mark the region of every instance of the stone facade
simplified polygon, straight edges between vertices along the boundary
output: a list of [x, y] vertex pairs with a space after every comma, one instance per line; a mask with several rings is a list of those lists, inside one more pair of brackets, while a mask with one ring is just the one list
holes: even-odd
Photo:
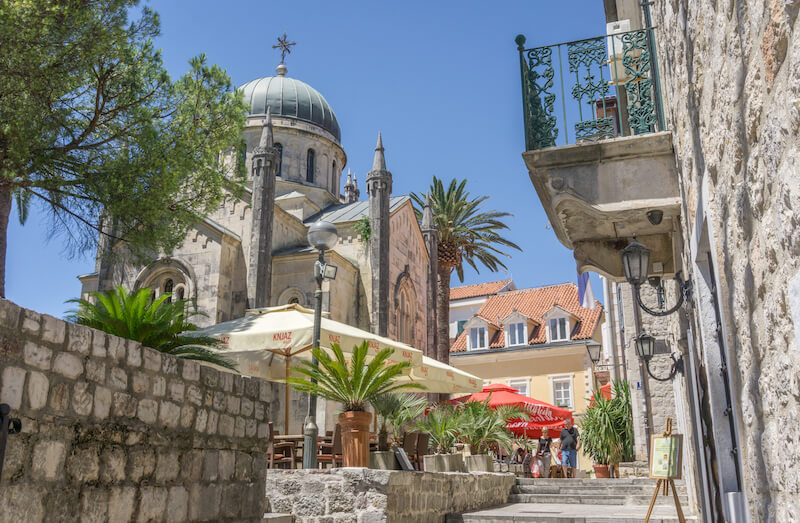
[[269, 512], [291, 513], [296, 523], [315, 523], [330, 522], [343, 523], [444, 522], [447, 515], [503, 504], [507, 502], [516, 478], [513, 474], [477, 473], [429, 473], [350, 468], [320, 470], [271, 470], [267, 471], [266, 492]]
[[0, 299], [0, 402], [10, 404], [12, 416], [22, 420], [22, 433], [9, 437], [0, 489], [0, 521], [260, 521], [263, 513], [266, 459], [265, 438], [275, 396], [272, 385], [257, 379], [245, 378], [157, 352], [133, 342], [21, 308], [8, 301]]
[[[687, 326], [696, 334], [701, 383], [706, 380], [707, 405], [701, 412], [706, 433], [714, 435], [715, 447], [710, 469], [723, 494], [711, 502], [727, 511], [725, 492], [743, 491], [752, 521], [792, 521], [800, 518], [800, 447], [792, 443], [800, 439], [800, 428], [794, 420], [800, 410], [800, 381], [798, 377], [800, 324], [792, 322], [790, 284], [800, 276], [800, 140], [800, 28], [797, 1], [763, 0], [731, 3], [697, 2], [690, 8], [683, 2], [654, 3], [653, 24], [659, 28], [658, 49], [667, 122], [673, 133], [682, 194], [682, 250], [684, 270], [693, 276], [695, 287], [695, 308]], [[731, 397], [732, 415], [726, 417], [726, 380]]]

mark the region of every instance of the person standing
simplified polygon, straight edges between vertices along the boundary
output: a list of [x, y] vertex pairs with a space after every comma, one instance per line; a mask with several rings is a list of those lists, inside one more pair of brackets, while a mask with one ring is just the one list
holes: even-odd
[[577, 452], [580, 448], [580, 436], [577, 427], [573, 427], [573, 422], [571, 418], [565, 419], [565, 428], [561, 430], [559, 446], [562, 454], [562, 471], [565, 478], [575, 477], [577, 466]]
[[554, 441], [548, 435], [549, 433], [548, 428], [543, 428], [541, 436], [538, 441], [538, 445], [536, 457], [536, 461], [542, 478], [548, 478], [549, 476], [551, 459], [551, 447]]

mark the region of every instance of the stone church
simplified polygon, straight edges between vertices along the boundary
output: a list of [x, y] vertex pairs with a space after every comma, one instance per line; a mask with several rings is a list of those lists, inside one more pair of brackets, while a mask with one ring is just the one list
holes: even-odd
[[[84, 297], [91, 291], [105, 291], [119, 284], [128, 289], [152, 288], [156, 295], [170, 291], [176, 297], [193, 299], [204, 316], [195, 320], [201, 327], [243, 316], [246, 309], [292, 303], [312, 308], [315, 284], [313, 267], [318, 255], [309, 245], [306, 237], [309, 226], [320, 219], [335, 224], [340, 240], [325, 256], [326, 261], [338, 267], [336, 278], [323, 284], [323, 309], [332, 319], [385, 335], [423, 350], [429, 356], [435, 355], [435, 292], [437, 232], [428, 207], [419, 224], [409, 195], [392, 195], [392, 173], [387, 170], [381, 134], [375, 147], [373, 167], [365, 176], [366, 199], [361, 199], [357, 176], [348, 170], [343, 188], [341, 180], [347, 161], [335, 112], [321, 94], [310, 85], [288, 76], [286, 66], [281, 62], [274, 75], [255, 79], [240, 87], [249, 109], [244, 134], [245, 150], [228, 154], [227, 163], [234, 164], [234, 154], [243, 154], [249, 178], [243, 193], [229, 195], [217, 211], [198, 222], [175, 252], [157, 257], [145, 266], [124, 262], [124, 244], [111, 245], [101, 237], [95, 272], [81, 277]], [[114, 263], [105, 261], [104, 249], [115, 249]], [[368, 219], [369, 233], [363, 234]]]

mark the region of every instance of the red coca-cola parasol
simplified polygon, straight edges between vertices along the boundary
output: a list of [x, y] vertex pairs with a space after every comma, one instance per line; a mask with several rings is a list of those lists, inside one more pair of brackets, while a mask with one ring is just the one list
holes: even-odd
[[450, 400], [454, 404], [472, 401], [488, 401], [490, 406], [512, 405], [521, 406], [530, 412], [530, 420], [518, 419], [508, 420], [506, 427], [516, 435], [536, 438], [540, 437], [543, 428], [549, 428], [552, 436], [556, 436], [564, 426], [564, 420], [572, 418], [572, 411], [562, 408], [519, 394], [518, 390], [508, 386], [499, 384], [493, 384], [483, 388], [481, 392]]

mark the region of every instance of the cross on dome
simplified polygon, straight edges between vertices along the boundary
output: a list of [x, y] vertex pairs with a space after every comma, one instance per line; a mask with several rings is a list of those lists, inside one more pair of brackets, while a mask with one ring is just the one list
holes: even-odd
[[285, 56], [291, 53], [291, 47], [297, 44], [294, 42], [289, 42], [286, 33], [284, 32], [283, 36], [277, 39], [278, 43], [277, 45], [273, 45], [272, 48], [277, 49], [281, 49], [281, 64], [284, 64]]

